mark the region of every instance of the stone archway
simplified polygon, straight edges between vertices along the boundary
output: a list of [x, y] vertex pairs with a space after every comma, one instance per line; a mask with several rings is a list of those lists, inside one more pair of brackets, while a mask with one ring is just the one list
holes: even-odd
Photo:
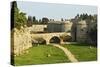
[[56, 36], [53, 36], [49, 41], [49, 43], [59, 43], [60, 45], [61, 41], [60, 38]]
[[46, 44], [46, 40], [44, 38], [40, 37], [37, 37], [32, 40], [32, 45], [37, 44]]

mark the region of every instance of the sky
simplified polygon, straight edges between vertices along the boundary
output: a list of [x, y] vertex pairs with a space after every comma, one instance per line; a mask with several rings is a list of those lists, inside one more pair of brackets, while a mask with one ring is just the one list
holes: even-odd
[[97, 14], [97, 7], [95, 6], [79, 5], [75, 5], [67, 4], [61, 4], [49, 3], [35, 2], [21, 1], [17, 1], [17, 5], [20, 10], [20, 11], [25, 12], [27, 16], [34, 16], [38, 19], [43, 19], [41, 18], [46, 17], [50, 19], [60, 20], [61, 18], [68, 19], [74, 18], [77, 14], [87, 13], [88, 14], [93, 14], [91, 15], [96, 14]]

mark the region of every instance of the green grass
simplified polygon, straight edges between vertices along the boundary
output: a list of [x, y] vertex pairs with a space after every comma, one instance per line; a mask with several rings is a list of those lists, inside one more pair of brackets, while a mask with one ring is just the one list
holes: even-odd
[[[39, 45], [41, 46], [36, 46], [29, 49], [28, 48], [29, 53], [19, 56], [18, 56], [14, 58], [15, 62], [15, 65], [23, 65], [36, 64], [46, 64], [57, 63], [61, 63], [70, 62], [62, 50], [53, 46], [49, 45]], [[49, 54], [52, 56], [48, 57], [48, 55]]]
[[[39, 45], [41, 46], [36, 46], [32, 47], [29, 49], [27, 50], [30, 51], [26, 54], [22, 54], [24, 55], [17, 56], [14, 58], [15, 64], [16, 65], [25, 65], [40, 64], [47, 64], [56, 63], [60, 63], [71, 62], [69, 60], [62, 50], [56, 47], [49, 45]], [[73, 55], [74, 53], [74, 55], [78, 61], [96, 61], [97, 59], [97, 48], [92, 46], [91, 45], [91, 49], [90, 46], [87, 44], [67, 44], [69, 45], [66, 44], [62, 46], [66, 47], [64, 48], [68, 48], [68, 50], [70, 50]], [[48, 54], [52, 55], [48, 57]]]
[[91, 45], [91, 49], [89, 45], [90, 44], [71, 44], [67, 45], [64, 45], [64, 47], [69, 49], [75, 56], [79, 61], [96, 61], [97, 59], [97, 48], [92, 46]]

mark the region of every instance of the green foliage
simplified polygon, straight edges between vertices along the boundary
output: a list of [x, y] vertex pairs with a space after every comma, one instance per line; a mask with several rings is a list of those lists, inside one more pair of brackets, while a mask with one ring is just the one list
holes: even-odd
[[64, 21], [62, 17], [61, 20], [62, 21]]
[[[75, 58], [79, 60], [77, 61], [81, 61], [79, 62], [84, 61], [96, 61], [97, 59], [97, 48], [92, 46], [88, 44], [70, 44], [68, 45], [66, 44], [62, 46], [64, 46], [64, 47], [70, 50], [73, 55], [74, 53], [74, 56], [77, 57]], [[90, 48], [90, 46], [91, 46], [91, 47]]]
[[25, 15], [27, 14], [24, 13], [19, 11], [19, 10], [17, 6], [17, 2], [15, 1], [13, 1], [11, 7], [11, 26], [12, 24], [11, 29], [13, 29], [15, 27], [19, 29], [20, 27], [25, 25], [27, 20]]
[[93, 44], [95, 44], [97, 47], [97, 26], [96, 22], [93, 23], [96, 23], [92, 26], [94, 27], [91, 27], [89, 32], [88, 33], [89, 36]]
[[38, 20], [36, 20], [35, 23], [38, 24], [39, 24]]
[[14, 17], [18, 15], [18, 11], [20, 10], [18, 10], [16, 1], [13, 1], [11, 4], [11, 31], [14, 27], [14, 23], [16, 22], [16, 17]]
[[78, 13], [75, 17], [76, 19], [81, 20], [94, 20], [94, 16], [90, 15], [86, 14], [88, 13], [84, 14], [85, 13], [79, 15]]
[[47, 24], [49, 20], [48, 18], [44, 17], [42, 19], [42, 24]]
[[29, 27], [32, 26], [32, 21], [33, 23], [32, 19], [32, 16], [28, 16], [27, 26]]
[[77, 14], [78, 15], [74, 18], [76, 19], [76, 17], [78, 21], [82, 20], [86, 20], [88, 22], [86, 22], [89, 27], [89, 29], [87, 33], [89, 37], [90, 41], [91, 39], [91, 45], [92, 43], [96, 45], [97, 45], [97, 15], [95, 15], [97, 14], [93, 15], [89, 14], [91, 15], [86, 14], [82, 13], [84, 14], [79, 14], [81, 15]]
[[28, 16], [28, 21], [31, 21], [32, 23], [32, 16]]
[[[57, 63], [61, 63], [70, 62], [66, 56], [63, 51], [58, 48], [48, 45], [41, 45], [39, 46], [30, 48], [29, 50], [28, 48], [29, 53], [21, 55], [21, 56], [14, 57], [15, 61], [15, 65], [29, 65], [32, 64], [30, 65], [35, 64], [46, 64]], [[48, 56], [49, 53], [51, 56]]]
[[48, 18], [44, 17], [41, 19], [37, 20], [35, 16], [31, 17], [33, 16], [28, 16], [28, 21], [27, 25], [30, 26], [32, 26], [34, 24], [47, 24], [49, 20]]
[[43, 22], [41, 21], [43, 20], [39, 19], [39, 23]]
[[96, 45], [94, 46], [97, 46], [97, 15], [91, 16], [90, 14], [90, 19], [93, 21], [89, 21], [92, 23], [90, 23], [91, 25], [90, 30], [88, 32], [89, 38], [91, 39], [91, 43]]
[[17, 18], [17, 19], [15, 23], [15, 27], [20, 28], [20, 26], [24, 26], [25, 25], [27, 20], [25, 15], [27, 15], [25, 13], [21, 12], [20, 12], [16, 18]]
[[32, 21], [33, 20], [32, 24], [38, 24], [38, 21], [34, 15], [33, 17]]
[[34, 15], [33, 18], [33, 22], [36, 22], [36, 19]]
[[33, 16], [28, 16], [28, 21], [27, 25], [30, 26], [32, 26], [34, 24], [39, 24], [40, 22], [39, 23], [35, 16], [31, 17]]

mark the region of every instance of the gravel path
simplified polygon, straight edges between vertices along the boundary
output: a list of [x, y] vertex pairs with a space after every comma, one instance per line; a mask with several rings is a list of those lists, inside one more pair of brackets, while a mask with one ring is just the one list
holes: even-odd
[[78, 62], [78, 61], [70, 51], [66, 48], [60, 45], [56, 44], [52, 44], [52, 45], [61, 49], [62, 49], [67, 56], [70, 61], [73, 62]]

